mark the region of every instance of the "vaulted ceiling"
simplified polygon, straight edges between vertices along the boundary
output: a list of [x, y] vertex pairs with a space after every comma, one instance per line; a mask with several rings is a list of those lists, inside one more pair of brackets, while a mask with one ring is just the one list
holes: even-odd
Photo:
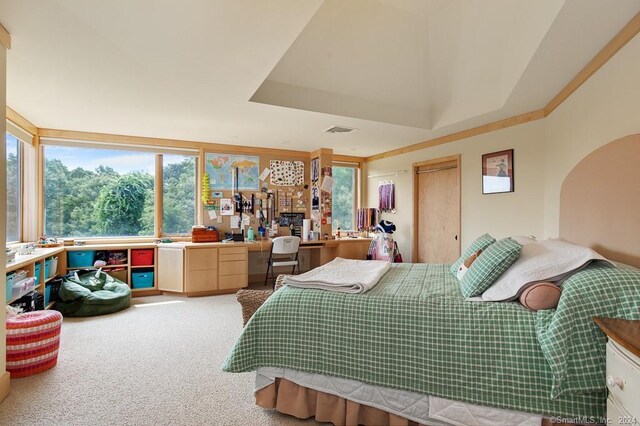
[[[640, 9], [640, 0], [616, 0], [615, 4], [600, 0], [275, 0], [270, 2], [243, 0], [142, 0], [132, 1], [63, 0], [0, 0], [0, 20], [13, 36], [8, 58], [7, 100], [9, 105], [39, 127], [303, 150], [332, 147], [336, 153], [367, 156], [542, 108], [601, 50]], [[337, 135], [322, 132], [335, 124], [358, 129], [353, 133]]]

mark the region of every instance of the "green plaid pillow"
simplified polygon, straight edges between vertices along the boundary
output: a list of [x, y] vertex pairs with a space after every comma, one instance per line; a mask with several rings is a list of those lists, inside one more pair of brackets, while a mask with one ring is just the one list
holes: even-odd
[[457, 277], [457, 272], [460, 265], [470, 256], [474, 253], [479, 250], [484, 250], [495, 242], [496, 240], [488, 234], [484, 234], [478, 238], [465, 250], [460, 258], [455, 262], [451, 266], [450, 270], [453, 275]]
[[506, 238], [496, 242], [485, 249], [469, 268], [460, 282], [462, 294], [466, 297], [478, 296], [490, 287], [518, 258], [522, 249], [522, 245], [510, 238]]

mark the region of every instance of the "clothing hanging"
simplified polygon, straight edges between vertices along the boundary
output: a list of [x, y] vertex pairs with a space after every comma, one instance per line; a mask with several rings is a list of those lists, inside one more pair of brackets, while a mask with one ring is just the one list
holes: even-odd
[[372, 208], [360, 208], [357, 212], [357, 231], [370, 231], [374, 229], [376, 225], [379, 221], [379, 213], [378, 209]]
[[379, 210], [382, 212], [390, 212], [395, 213], [395, 184], [392, 180], [392, 182], [386, 182], [379, 184], [378, 188], [379, 198]]

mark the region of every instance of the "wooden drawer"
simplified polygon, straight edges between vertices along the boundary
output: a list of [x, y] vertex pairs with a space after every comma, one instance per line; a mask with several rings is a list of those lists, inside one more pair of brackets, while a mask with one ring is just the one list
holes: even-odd
[[186, 290], [188, 293], [192, 292], [209, 291], [218, 289], [218, 278], [216, 270], [199, 270], [195, 271], [188, 271], [187, 275]]
[[224, 252], [220, 252], [219, 256], [219, 260], [222, 264], [222, 262], [237, 261], [247, 261], [248, 259], [248, 254], [246, 253], [228, 254]]
[[186, 252], [186, 256], [187, 270], [195, 271], [196, 270], [206, 270], [217, 269], [218, 259], [218, 249], [212, 248], [189, 248]]
[[608, 421], [608, 425], [620, 426], [627, 425], [637, 425], [639, 420], [635, 417], [631, 415], [616, 403], [617, 402], [610, 397], [607, 400], [607, 409], [606, 416]]
[[228, 275], [219, 277], [219, 289], [227, 289], [242, 288], [248, 286], [248, 276], [245, 272], [244, 274]]
[[248, 247], [244, 246], [240, 247], [227, 247], [221, 248], [219, 249], [221, 254], [238, 254], [247, 253], [248, 249]]
[[640, 419], [640, 406], [638, 402], [640, 399], [640, 362], [637, 357], [618, 345], [610, 339], [607, 345], [606, 360], [606, 374], [607, 386], [610, 396], [622, 410], [626, 410], [633, 417]]
[[248, 263], [246, 260], [244, 261], [224, 262], [220, 262], [219, 267], [219, 272], [220, 276], [229, 275], [236, 275], [241, 274], [248, 275]]

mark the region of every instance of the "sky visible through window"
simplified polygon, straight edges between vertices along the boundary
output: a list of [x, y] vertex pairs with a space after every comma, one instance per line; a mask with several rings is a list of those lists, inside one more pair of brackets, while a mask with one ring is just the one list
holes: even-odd
[[[46, 146], [46, 153], [47, 158], [60, 160], [71, 170], [79, 167], [88, 170], [95, 170], [101, 165], [110, 167], [119, 174], [123, 174], [134, 171], [154, 173], [155, 169], [155, 163], [149, 160], [149, 152], [122, 151], [106, 149], [83, 148], [79, 148], [56, 146]], [[167, 155], [164, 164], [178, 163], [183, 160], [181, 156]]]

